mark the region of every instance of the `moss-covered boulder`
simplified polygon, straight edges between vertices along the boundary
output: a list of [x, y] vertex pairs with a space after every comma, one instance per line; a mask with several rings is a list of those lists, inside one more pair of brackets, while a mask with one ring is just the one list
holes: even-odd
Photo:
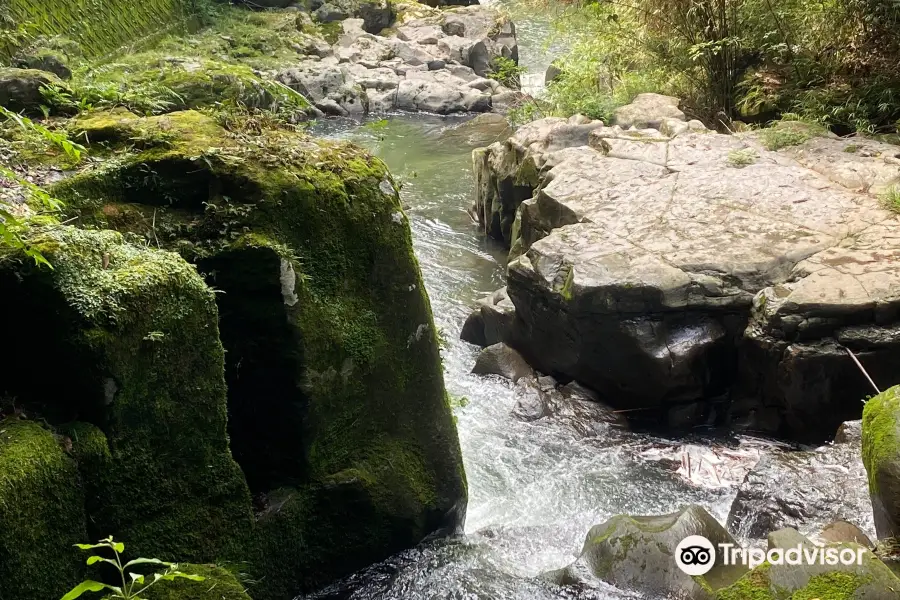
[[445, 394], [432, 315], [412, 247], [409, 227], [394, 184], [383, 163], [351, 145], [322, 142], [288, 131], [250, 135], [228, 132], [203, 115], [191, 111], [143, 119], [123, 112], [94, 114], [76, 123], [98, 156], [110, 152], [110, 161], [66, 181], [54, 189], [83, 226], [118, 229], [151, 246], [174, 249], [195, 264], [217, 291], [221, 334], [225, 349], [231, 447], [257, 500], [261, 584], [253, 596], [285, 598], [411, 546], [435, 530], [451, 530], [460, 524], [465, 508], [465, 482], [455, 428]]
[[[765, 563], [757, 567], [730, 586], [719, 590], [715, 596], [716, 600], [893, 600], [900, 596], [900, 579], [868, 549], [853, 543], [831, 544], [818, 547], [795, 530], [785, 529], [776, 536], [770, 536], [768, 550], [795, 548], [799, 545], [811, 553], [815, 552], [813, 564], [787, 564], [787, 559], [794, 560], [786, 554], [772, 556], [775, 564]], [[861, 564], [841, 565], [838, 560], [841, 552], [862, 558]], [[827, 564], [827, 553], [834, 553], [836, 565]]]
[[83, 574], [83, 560], [71, 545], [85, 540], [84, 503], [76, 465], [52, 433], [36, 422], [10, 417], [0, 421], [0, 598], [12, 600], [44, 600], [60, 598]]
[[137, 555], [172, 560], [205, 561], [246, 558], [253, 525], [249, 494], [244, 477], [230, 453], [227, 439], [224, 356], [217, 325], [218, 314], [213, 293], [194, 269], [177, 254], [125, 243], [120, 233], [90, 231], [37, 222], [27, 238], [53, 265], [53, 269], [35, 267], [29, 259], [7, 258], [0, 263], [0, 309], [17, 317], [7, 325], [7, 335], [16, 340], [17, 350], [4, 359], [3, 388], [30, 414], [39, 414], [49, 423], [81, 422], [94, 424], [59, 428], [68, 438], [83, 475], [92, 534], [113, 535], [127, 542]]
[[707, 575], [694, 577], [687, 575], [676, 566], [675, 557], [679, 543], [689, 536], [703, 536], [716, 547], [720, 544], [736, 544], [734, 538], [704, 509], [696, 505], [691, 505], [675, 513], [656, 516], [617, 515], [604, 523], [593, 527], [588, 533], [580, 556], [576, 562], [564, 569], [546, 574], [545, 578], [559, 584], [588, 584], [600, 580], [622, 589], [632, 590], [654, 596], [661, 595], [694, 600], [712, 599], [713, 591], [732, 584], [748, 571], [743, 565], [727, 565], [718, 559]]
[[120, 62], [82, 74], [73, 84], [77, 96], [85, 102], [108, 103], [112, 100], [142, 113], [161, 113], [213, 106], [220, 103], [230, 103], [252, 108], [278, 109], [285, 106], [301, 111], [309, 106], [297, 93], [257, 75], [251, 68], [243, 64], [206, 58], [171, 56], [154, 53], [146, 53], [126, 57]]
[[234, 574], [223, 568], [212, 564], [179, 564], [178, 570], [185, 573], [202, 577], [203, 581], [197, 581], [180, 578], [170, 582], [162, 582], [153, 587], [146, 595], [148, 600], [251, 600], [244, 585], [240, 583]]
[[15, 112], [24, 112], [30, 114], [41, 114], [40, 106], [47, 103], [44, 98], [41, 89], [49, 85], [57, 85], [62, 86], [62, 81], [54, 74], [41, 70], [0, 67], [0, 106]]
[[868, 475], [869, 489], [873, 507], [876, 532], [879, 539], [900, 537], [900, 386], [895, 386], [870, 399], [866, 404], [863, 412], [862, 433], [862, 451], [863, 461]]

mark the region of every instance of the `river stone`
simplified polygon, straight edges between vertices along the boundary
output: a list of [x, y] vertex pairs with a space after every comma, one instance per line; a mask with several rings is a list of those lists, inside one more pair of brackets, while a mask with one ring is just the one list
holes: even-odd
[[806, 533], [812, 533], [829, 523], [841, 520], [852, 522], [872, 530], [871, 508], [865, 484], [865, 470], [862, 464], [860, 446], [855, 444], [834, 444], [807, 451], [774, 450], [766, 454], [744, 479], [732, 504], [727, 521], [728, 529], [740, 538], [762, 539], [774, 530], [791, 527]]
[[505, 287], [478, 301], [478, 306], [470, 315], [465, 322], [460, 335], [461, 339], [470, 343], [484, 347], [493, 345], [506, 340], [510, 340], [515, 318], [515, 310]]
[[524, 377], [534, 377], [534, 372], [522, 356], [517, 352], [505, 344], [499, 343], [484, 349], [479, 355], [471, 373], [483, 375], [499, 375], [515, 382]]
[[598, 579], [622, 589], [653, 595], [670, 595], [688, 600], [706, 600], [712, 597], [711, 591], [730, 585], [747, 572], [747, 568], [740, 565], [724, 565], [717, 558], [716, 565], [705, 576], [694, 578], [685, 574], [675, 565], [674, 554], [677, 546], [686, 536], [697, 535], [705, 537], [715, 546], [719, 544], [736, 544], [734, 538], [704, 509], [696, 505], [691, 505], [675, 513], [658, 516], [639, 516], [619, 515], [600, 525], [594, 526], [588, 533], [580, 556], [576, 562], [563, 569], [546, 574], [545, 578], [562, 585], [587, 584]]
[[[840, 543], [818, 548], [818, 553], [828, 548], [837, 551], [845, 550], [862, 555], [862, 565], [845, 565], [811, 564], [762, 564], [731, 585], [716, 592], [714, 600], [783, 600], [787, 599], [856, 600], [896, 600], [900, 586], [900, 579], [865, 547], [852, 543]], [[815, 544], [795, 531], [778, 531], [780, 540], [768, 548], [790, 548], [799, 545], [812, 550]]]
[[41, 114], [40, 107], [46, 103], [40, 88], [50, 85], [64, 86], [63, 82], [53, 73], [34, 69], [25, 69], [0, 67], [0, 106], [4, 107], [13, 112], [24, 112], [28, 114]]
[[678, 108], [679, 102], [678, 98], [652, 93], [644, 93], [636, 96], [632, 102], [615, 110], [613, 123], [625, 128], [634, 127], [639, 129], [648, 128], [658, 128], [662, 119], [670, 118], [682, 121], [686, 120], [684, 113]]
[[895, 386], [870, 399], [865, 405], [862, 424], [862, 454], [868, 476], [868, 485], [875, 521], [875, 528], [878, 539], [895, 538], [900, 537], [900, 386]]

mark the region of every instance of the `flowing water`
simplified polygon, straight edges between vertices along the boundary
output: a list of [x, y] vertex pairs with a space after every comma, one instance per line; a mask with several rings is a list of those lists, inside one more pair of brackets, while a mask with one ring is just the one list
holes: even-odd
[[[469, 399], [455, 410], [470, 492], [465, 538], [426, 544], [359, 575], [340, 589], [357, 589], [350, 597], [360, 599], [532, 599], [565, 597], [566, 591], [542, 585], [531, 579], [543, 571], [565, 566], [575, 557], [590, 527], [617, 513], [658, 514], [673, 511], [689, 503], [700, 503], [723, 522], [734, 495], [734, 487], [753, 460], [738, 461], [734, 473], [721, 465], [714, 476], [723, 483], [701, 486], [686, 480], [679, 458], [686, 453], [702, 454], [706, 448], [629, 433], [611, 434], [605, 438], [585, 437], [564, 420], [543, 419], [529, 424], [511, 414], [524, 389], [505, 380], [470, 375], [478, 349], [459, 340], [459, 331], [475, 300], [504, 285], [505, 250], [479, 234], [467, 212], [474, 188], [470, 154], [473, 147], [463, 136], [448, 134], [462, 119], [399, 115], [358, 128], [334, 121], [324, 125], [318, 134], [352, 140], [382, 157], [403, 184], [401, 194], [411, 222], [415, 248], [432, 303], [435, 320], [447, 343], [443, 353], [447, 388], [451, 395]], [[580, 598], [616, 598], [635, 597], [610, 588], [578, 593]], [[748, 459], [748, 450], [731, 449], [735, 456]]]
[[[429, 542], [364, 571], [322, 593], [318, 598], [393, 599], [539, 600], [557, 598], [614, 599], [640, 597], [608, 587], [574, 591], [543, 584], [535, 576], [570, 563], [578, 553], [589, 528], [618, 513], [657, 514], [671, 512], [690, 503], [701, 504], [723, 523], [740, 480], [765, 446], [743, 441], [713, 453], [710, 439], [688, 444], [624, 432], [586, 438], [566, 420], [549, 418], [527, 423], [512, 413], [524, 390], [508, 381], [469, 374], [479, 349], [459, 340], [460, 328], [477, 299], [504, 285], [505, 250], [480, 234], [465, 210], [472, 204], [471, 149], [494, 141], [490, 137], [473, 142], [453, 132], [465, 118], [399, 115], [364, 125], [330, 120], [318, 127], [318, 135], [352, 140], [379, 155], [403, 184], [401, 195], [411, 223], [415, 248], [431, 300], [435, 320], [447, 343], [443, 353], [447, 391], [469, 401], [455, 410], [469, 488], [465, 537]], [[543, 45], [549, 31], [547, 16], [522, 20], [516, 15], [523, 63], [540, 76], [559, 48]], [[683, 460], [688, 454], [707, 467], [686, 477]]]

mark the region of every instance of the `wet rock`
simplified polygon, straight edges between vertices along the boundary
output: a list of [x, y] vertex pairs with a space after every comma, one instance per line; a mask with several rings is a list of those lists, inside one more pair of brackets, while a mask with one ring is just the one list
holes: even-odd
[[608, 436], [611, 430], [624, 430], [628, 428], [627, 420], [613, 409], [600, 401], [596, 394], [574, 382], [560, 387], [554, 378], [547, 376], [535, 380], [523, 379], [517, 383], [522, 392], [512, 413], [518, 418], [530, 422], [547, 419], [567, 427], [580, 437], [593, 437]]
[[442, 132], [440, 137], [442, 141], [474, 147], [483, 145], [512, 135], [513, 129], [505, 116], [493, 113], [484, 113]]
[[841, 424], [835, 436], [834, 441], [837, 444], [842, 444], [847, 443], [857, 445], [861, 445], [862, 435], [862, 420], [856, 420], [854, 421], [848, 421]]
[[862, 556], [861, 564], [844, 565], [840, 563], [833, 565], [817, 561], [813, 563], [787, 564], [787, 552], [783, 558], [783, 564], [762, 564], [727, 588], [719, 590], [715, 595], [715, 600], [745, 600], [752, 599], [775, 600], [783, 598], [859, 599], [886, 600], [895, 599], [900, 588], [900, 579], [896, 576], [866, 548], [852, 543], [830, 544], [826, 547], [815, 548], [812, 542], [795, 531], [782, 533], [783, 541], [790, 542], [786, 547], [778, 543], [769, 545], [769, 549], [800, 546], [810, 550], [835, 552], [835, 559], [843, 550], [851, 556]]
[[900, 386], [895, 386], [867, 401], [863, 414], [862, 429], [862, 454], [868, 478], [868, 487], [874, 513], [875, 527], [878, 539], [895, 538], [900, 537]]
[[471, 373], [483, 375], [499, 375], [515, 382], [524, 377], [534, 377], [534, 372], [522, 356], [516, 351], [505, 344], [497, 343], [484, 349], [479, 355]]
[[0, 67], [0, 105], [14, 112], [24, 112], [30, 114], [41, 114], [40, 106], [46, 103], [40, 88], [49, 85], [65, 86], [56, 75], [48, 72], [32, 69], [6, 68]]
[[859, 446], [850, 444], [827, 445], [812, 451], [774, 451], [766, 454], [744, 479], [732, 504], [727, 521], [728, 529], [741, 538], [763, 538], [773, 531], [790, 526], [804, 532], [814, 532], [826, 524], [840, 520], [852, 522], [872, 530], [871, 508], [865, 486], [865, 474]]
[[460, 336], [462, 340], [481, 346], [489, 346], [501, 342], [512, 342], [512, 330], [515, 319], [515, 308], [507, 293], [507, 288], [504, 287], [483, 299], [479, 300], [477, 307], [467, 319]]
[[637, 95], [631, 104], [616, 109], [613, 123], [625, 128], [635, 127], [639, 129], [650, 128], [659, 128], [661, 121], [668, 118], [684, 121], [686, 120], [684, 113], [678, 108], [679, 102], [678, 98], [651, 93], [646, 93]]
[[747, 572], [747, 568], [740, 565], [725, 565], [719, 562], [703, 577], [692, 578], [675, 566], [674, 557], [677, 545], [686, 537], [696, 535], [706, 537], [715, 547], [719, 544], [736, 544], [734, 538], [704, 509], [695, 504], [675, 513], [658, 516], [638, 516], [620, 515], [592, 528], [588, 533], [580, 556], [576, 562], [562, 570], [549, 573], [545, 577], [561, 585], [586, 584], [598, 579], [622, 589], [653, 595], [664, 595], [693, 600], [706, 600], [712, 597], [711, 591], [730, 585]]
[[869, 537], [857, 526], [846, 521], [836, 521], [825, 526], [816, 538], [825, 543], [834, 543], [851, 542], [870, 549], [874, 546]]

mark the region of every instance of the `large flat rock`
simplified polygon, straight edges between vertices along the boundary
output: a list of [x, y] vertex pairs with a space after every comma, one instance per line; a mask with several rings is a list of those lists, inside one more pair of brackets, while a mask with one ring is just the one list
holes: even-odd
[[[505, 142], [474, 154], [480, 198], [505, 213], [516, 211], [507, 241], [511, 244], [508, 291], [517, 315], [510, 341], [542, 372], [576, 379], [605, 394], [611, 404], [667, 412], [684, 403], [726, 395], [739, 399], [731, 405], [730, 416], [752, 429], [799, 438], [831, 439], [841, 421], [858, 418], [867, 385], [844, 348], [851, 348], [878, 380], [889, 381], [891, 364], [900, 358], [900, 330], [896, 326], [900, 288], [900, 220], [882, 206], [875, 192], [900, 181], [900, 147], [865, 140], [851, 153], [846, 140], [822, 136], [779, 152], [767, 151], [756, 134], [733, 136], [717, 134], [680, 121], [662, 119], [661, 129], [625, 130], [595, 121], [577, 126], [556, 118], [534, 123]], [[503, 188], [503, 177], [517, 179], [521, 189]], [[581, 135], [559, 136], [562, 127]]]

